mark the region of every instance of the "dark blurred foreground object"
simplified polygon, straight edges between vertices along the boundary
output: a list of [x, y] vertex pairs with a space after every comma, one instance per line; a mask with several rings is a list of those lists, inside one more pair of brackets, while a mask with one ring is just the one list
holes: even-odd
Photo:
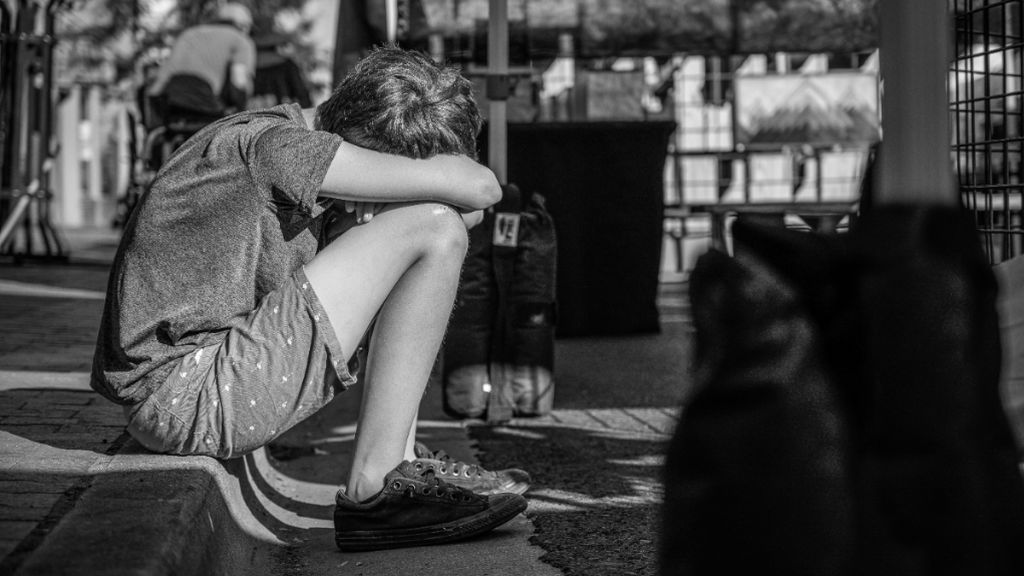
[[882, 576], [1024, 575], [1024, 489], [1017, 448], [999, 397], [1001, 356], [994, 273], [983, 256], [973, 224], [960, 207], [960, 195], [950, 169], [947, 82], [950, 58], [948, 13], [931, 0], [879, 1], [885, 135], [879, 151], [877, 177], [867, 177], [860, 219], [848, 237], [831, 237], [739, 224], [734, 227], [736, 259], [712, 253], [699, 262], [690, 283], [697, 328], [697, 392], [684, 412], [666, 462], [666, 502], [661, 562], [663, 574], [809, 574]]
[[515, 416], [536, 416], [551, 412], [554, 395], [554, 365], [555, 301], [557, 244], [554, 223], [545, 206], [545, 197], [535, 193], [524, 199], [516, 184], [505, 185], [502, 201], [485, 215], [484, 221], [470, 231], [470, 248], [463, 268], [458, 297], [446, 337], [443, 358], [444, 406], [449, 415], [459, 418], [485, 418], [492, 423], [504, 422]]
[[690, 280], [696, 328], [695, 393], [686, 406], [667, 457], [660, 571], [665, 575], [739, 574], [906, 575], [1024, 575], [1024, 489], [1015, 442], [998, 395], [1001, 353], [995, 305], [996, 283], [969, 221], [956, 207], [887, 206], [871, 209], [847, 237], [796, 232], [740, 222], [734, 226], [735, 258], [716, 251], [701, 257]]

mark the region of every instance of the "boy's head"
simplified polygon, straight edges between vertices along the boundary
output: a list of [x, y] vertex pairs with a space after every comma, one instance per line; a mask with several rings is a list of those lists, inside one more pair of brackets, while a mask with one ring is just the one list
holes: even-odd
[[476, 137], [480, 130], [482, 120], [472, 93], [472, 85], [455, 67], [439, 65], [422, 53], [403, 50], [393, 46], [383, 46], [375, 49], [358, 63], [354, 68], [337, 86], [328, 100], [318, 106], [316, 124], [319, 129], [335, 133], [356, 145], [373, 150], [416, 158], [427, 158], [439, 154], [462, 154], [476, 158]]

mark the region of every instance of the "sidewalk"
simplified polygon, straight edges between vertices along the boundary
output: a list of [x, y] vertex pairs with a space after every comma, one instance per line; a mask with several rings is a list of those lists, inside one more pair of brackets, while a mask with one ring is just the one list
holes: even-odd
[[[527, 514], [485, 536], [453, 545], [353, 554], [339, 553], [334, 545], [331, 518], [333, 495], [349, 466], [358, 403], [358, 386], [279, 439], [274, 459], [264, 452], [226, 463], [200, 457], [167, 457], [147, 453], [124, 433], [121, 410], [88, 390], [87, 379], [108, 269], [117, 237], [100, 232], [72, 237], [71, 263], [64, 265], [0, 265], [0, 574], [407, 574], [424, 570], [481, 574], [553, 575], [576, 572], [569, 558], [579, 551], [596, 563], [594, 573], [650, 573], [650, 562], [640, 570], [598, 558], [585, 535], [559, 523], [574, 517], [563, 513], [585, 509], [592, 521], [633, 508], [643, 511], [643, 526], [631, 544], [653, 549], [652, 513], [660, 499], [657, 450], [669, 436], [677, 415], [662, 398], [663, 408], [606, 407], [658, 405], [647, 402], [594, 402], [593, 398], [629, 393], [581, 382], [558, 383], [574, 390], [551, 416], [496, 427], [468, 426], [443, 415], [439, 390], [429, 390], [421, 408], [420, 439], [470, 463], [487, 451], [516, 450], [515, 439], [555, 435], [604, 448], [616, 442], [646, 447], [647, 455], [634, 462], [615, 464], [648, 479], [614, 494], [594, 494], [561, 482], [574, 464], [535, 460], [523, 465], [536, 476]], [[602, 367], [592, 357], [608, 355], [586, 342], [568, 343], [582, 354], [560, 354], [559, 363], [579, 374]], [[563, 530], [576, 547], [567, 551], [558, 539]], [[537, 534], [533, 518], [548, 524], [543, 534]], [[596, 546], [607, 548], [622, 544], [598, 540]]]

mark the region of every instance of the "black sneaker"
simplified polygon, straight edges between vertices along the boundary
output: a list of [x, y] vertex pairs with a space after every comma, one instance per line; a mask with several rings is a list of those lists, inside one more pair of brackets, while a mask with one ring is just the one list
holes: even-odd
[[343, 551], [361, 551], [447, 543], [484, 533], [508, 521], [527, 508], [527, 502], [522, 496], [513, 494], [479, 495], [440, 480], [432, 471], [419, 472], [411, 462], [405, 461], [386, 476], [384, 490], [365, 502], [355, 502], [340, 490], [337, 496], [334, 517], [336, 545]]
[[442, 450], [432, 451], [420, 441], [413, 446], [416, 459], [412, 461], [418, 471], [432, 470], [446, 482], [472, 491], [478, 494], [487, 495], [505, 493], [522, 494], [530, 487], [531, 476], [523, 470], [514, 468], [496, 471], [489, 471], [481, 467], [454, 460]]

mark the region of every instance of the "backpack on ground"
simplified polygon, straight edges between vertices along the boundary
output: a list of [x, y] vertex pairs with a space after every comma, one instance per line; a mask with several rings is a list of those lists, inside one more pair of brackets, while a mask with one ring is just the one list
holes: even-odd
[[516, 186], [505, 186], [503, 199], [495, 209], [487, 213], [482, 223], [470, 231], [470, 248], [463, 268], [459, 294], [444, 346], [442, 365], [445, 410], [454, 417], [485, 418], [489, 422], [504, 422], [515, 416], [533, 416], [546, 414], [552, 410], [554, 391], [554, 359], [556, 260], [556, 236], [553, 222], [541, 195], [534, 193], [524, 199]]

